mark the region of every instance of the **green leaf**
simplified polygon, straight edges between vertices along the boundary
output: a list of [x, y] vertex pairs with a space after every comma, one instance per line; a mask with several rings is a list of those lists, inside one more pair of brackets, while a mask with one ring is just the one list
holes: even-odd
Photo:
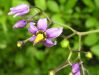
[[7, 47], [7, 44], [5, 40], [3, 41], [1, 41], [0, 44], [0, 49], [3, 49]]
[[91, 34], [87, 36], [86, 35], [84, 42], [87, 46], [91, 46], [97, 43], [98, 41], [98, 36], [95, 34]]
[[68, 0], [65, 5], [65, 9], [67, 10], [68, 9], [72, 9], [75, 5], [78, 0]]
[[17, 54], [15, 58], [15, 64], [19, 67], [23, 67], [24, 65], [24, 58], [21, 54]]
[[27, 4], [29, 3], [25, 0], [19, 0], [15, 1], [17, 0], [12, 0], [12, 6], [16, 6], [22, 4]]
[[96, 18], [90, 17], [92, 18], [89, 18], [87, 19], [85, 24], [87, 28], [94, 27], [95, 26], [97, 22]]
[[9, 37], [8, 34], [8, 30], [6, 22], [7, 18], [5, 15], [2, 15], [1, 17], [0, 15], [1, 19], [0, 21], [2, 26], [6, 39], [10, 38]]
[[52, 16], [52, 20], [59, 23], [64, 23], [64, 21], [61, 16], [60, 14], [57, 14]]
[[52, 0], [48, 0], [47, 5], [48, 5], [48, 9], [53, 12], [57, 12], [55, 13], [59, 12], [59, 8], [58, 4], [54, 1]]
[[99, 57], [99, 44], [97, 45], [96, 45], [91, 48], [91, 50], [95, 55]]
[[26, 55], [33, 58], [33, 57], [37, 51], [37, 49], [32, 46], [31, 46], [27, 48]]
[[94, 5], [92, 0], [82, 0], [84, 4], [91, 8], [94, 8]]
[[13, 0], [7, 0], [5, 3], [5, 0], [0, 0], [0, 8], [4, 7], [3, 8], [3, 11], [7, 13], [8, 12], [10, 7], [11, 7], [12, 1]]
[[43, 10], [46, 10], [46, 0], [33, 0], [35, 1], [35, 5]]
[[79, 43], [78, 42], [74, 42], [73, 45], [73, 50], [77, 50], [79, 47]]
[[41, 61], [45, 58], [45, 56], [44, 52], [40, 51], [37, 51], [35, 55], [36, 58]]
[[62, 4], [66, 3], [64, 2], [68, 0], [57, 0]]
[[99, 0], [94, 0], [96, 7], [99, 8]]
[[96, 26], [95, 24], [96, 29], [99, 29], [99, 24], [98, 20]]

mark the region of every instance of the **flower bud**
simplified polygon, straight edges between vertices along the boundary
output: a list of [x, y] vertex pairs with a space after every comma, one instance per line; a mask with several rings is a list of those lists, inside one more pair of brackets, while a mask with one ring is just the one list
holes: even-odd
[[69, 45], [69, 41], [67, 39], [63, 39], [65, 40], [62, 40], [60, 44], [62, 48], [67, 48]]
[[50, 75], [55, 75], [54, 71], [50, 71], [49, 74]]
[[89, 59], [91, 59], [93, 56], [91, 52], [87, 52], [85, 56]]
[[73, 75], [71, 71], [69, 74], [69, 75]]
[[17, 47], [22, 47], [24, 43], [22, 42], [24, 41], [18, 41], [17, 43]]
[[17, 22], [13, 27], [14, 29], [18, 28], [22, 28], [26, 26], [27, 22], [25, 20], [21, 20]]
[[19, 5], [15, 7], [10, 8], [10, 13], [9, 11], [8, 15], [15, 15], [12, 17], [21, 16], [27, 14], [29, 11], [29, 5], [25, 4], [20, 4], [22, 5]]

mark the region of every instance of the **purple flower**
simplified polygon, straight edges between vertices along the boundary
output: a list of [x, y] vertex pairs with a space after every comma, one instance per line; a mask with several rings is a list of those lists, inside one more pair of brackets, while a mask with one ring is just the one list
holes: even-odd
[[53, 28], [47, 29], [47, 19], [45, 18], [43, 19], [39, 19], [37, 23], [37, 27], [33, 25], [35, 24], [32, 22], [30, 22], [30, 26], [28, 30], [29, 32], [33, 34], [33, 36], [28, 40], [30, 41], [34, 43], [34, 44], [38, 43], [42, 43], [46, 46], [48, 47], [52, 47], [52, 46], [56, 45], [56, 41], [52, 42], [53, 37], [54, 38], [58, 38], [56, 37], [60, 36], [61, 32], [62, 34], [63, 28]]
[[26, 26], [27, 22], [25, 20], [21, 20], [19, 21], [12, 27], [16, 29], [17, 28], [22, 28]]
[[15, 15], [12, 17], [21, 16], [27, 14], [29, 11], [29, 5], [25, 4], [20, 4], [22, 5], [19, 5], [15, 7], [10, 8], [10, 13], [9, 11], [8, 15]]
[[72, 74], [75, 75], [80, 75], [80, 63], [76, 63], [72, 64]]

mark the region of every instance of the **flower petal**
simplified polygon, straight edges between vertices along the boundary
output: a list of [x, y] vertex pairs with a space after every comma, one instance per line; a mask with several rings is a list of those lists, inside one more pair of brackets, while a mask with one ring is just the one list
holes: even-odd
[[72, 71], [73, 75], [80, 75], [80, 63], [76, 63], [72, 64]]
[[45, 18], [43, 19], [39, 19], [38, 23], [37, 24], [38, 29], [43, 30], [45, 31], [47, 28], [47, 19]]
[[48, 38], [55, 38], [59, 36], [59, 34], [60, 36], [63, 30], [63, 28], [51, 28], [47, 30], [46, 33]]
[[57, 44], [56, 40], [55, 42], [53, 42], [49, 39], [46, 39], [46, 41], [44, 43], [45, 46], [50, 47], [51, 47]]
[[39, 30], [36, 28], [37, 27], [33, 25], [36, 23], [30, 22], [30, 27], [28, 29], [29, 32], [33, 34], [37, 34], [35, 33]]
[[33, 36], [29, 38], [29, 41], [32, 42], [35, 40], [36, 36]]

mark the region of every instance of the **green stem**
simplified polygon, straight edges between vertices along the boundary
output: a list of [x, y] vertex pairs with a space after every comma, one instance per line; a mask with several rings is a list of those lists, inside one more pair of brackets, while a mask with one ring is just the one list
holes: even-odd
[[84, 63], [81, 63], [82, 73], [84, 75], [85, 75], [85, 70], [83, 64]]
[[66, 39], [68, 39], [74, 36], [76, 34], [74, 33], [71, 34], [67, 36], [66, 35]]
[[80, 55], [81, 53], [80, 54], [81, 48], [81, 35], [79, 35], [79, 45], [78, 52], [79, 50], [78, 55], [79, 60], [81, 57]]
[[67, 60], [66, 62], [60, 65], [55, 69], [53, 71], [56, 73], [63, 69], [64, 68], [70, 65], [71, 64], [68, 64]]
[[66, 28], [70, 29], [72, 32], [77, 33], [77, 31], [68, 25], [58, 23], [58, 22], [53, 21], [53, 23], [54, 23], [63, 27]]
[[72, 51], [71, 50], [67, 59], [69, 63], [70, 61], [70, 59], [72, 55]]
[[98, 33], [99, 31], [99, 29], [95, 30], [93, 30], [85, 32], [81, 32], [80, 31], [81, 35], [85, 35], [94, 33]]

